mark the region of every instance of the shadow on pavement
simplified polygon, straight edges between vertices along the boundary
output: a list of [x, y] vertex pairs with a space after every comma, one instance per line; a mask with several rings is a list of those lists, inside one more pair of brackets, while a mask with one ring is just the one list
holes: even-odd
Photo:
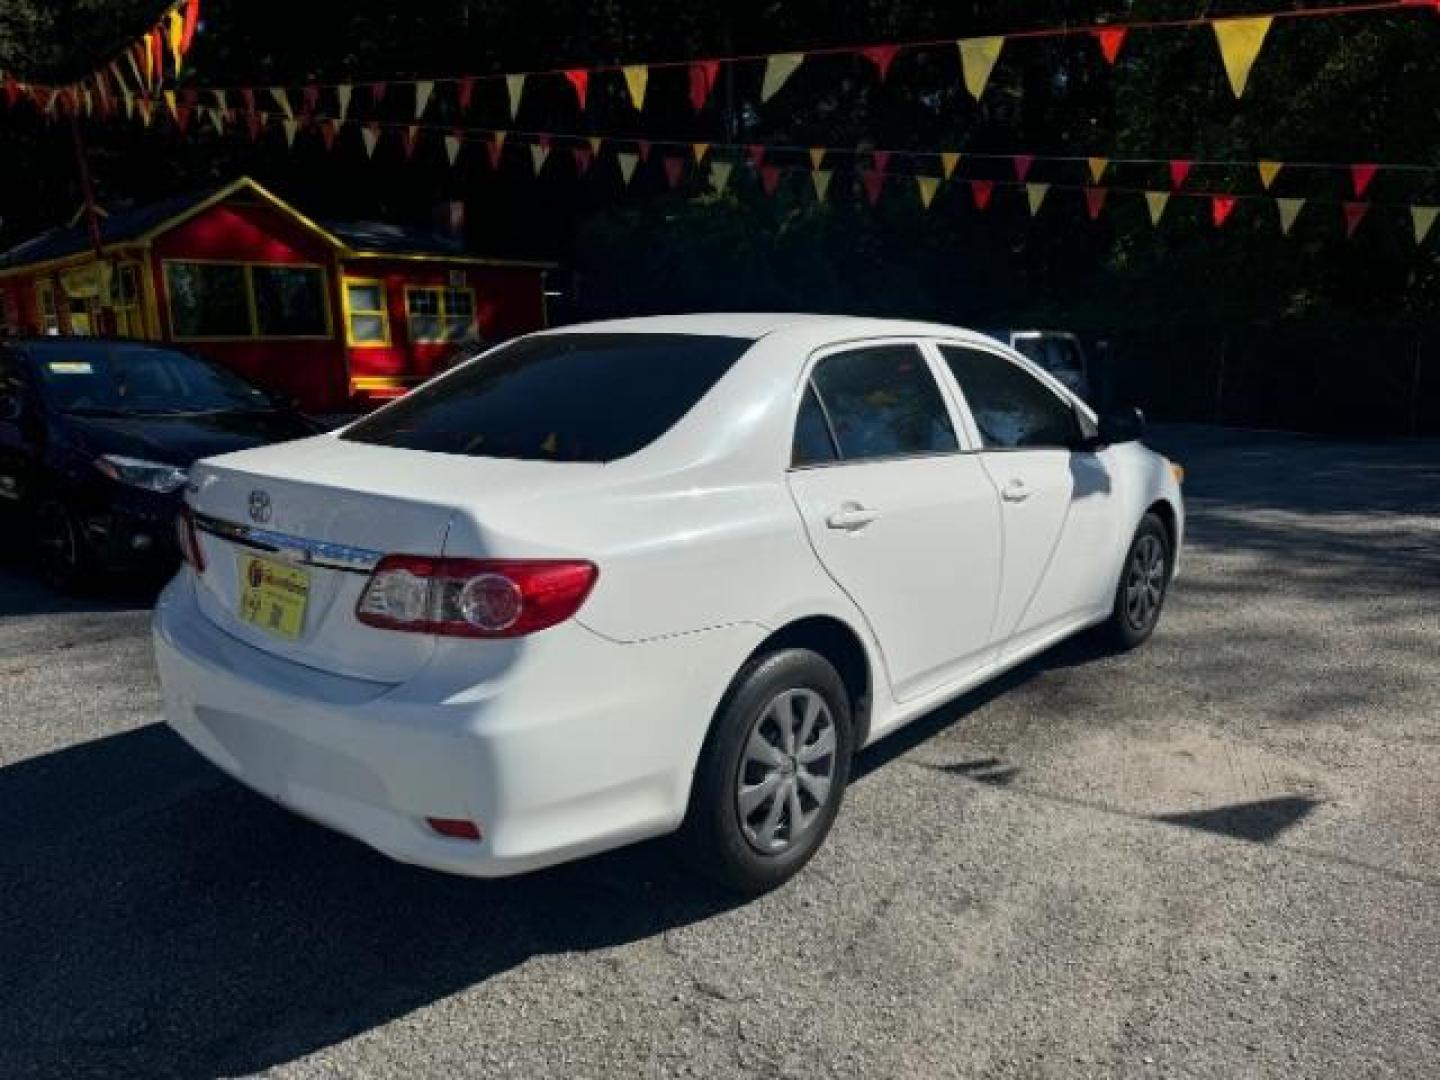
[[1258, 843], [1268, 843], [1307, 817], [1319, 804], [1319, 800], [1302, 796], [1284, 796], [1254, 802], [1238, 804], [1201, 811], [1154, 815], [1151, 819], [1161, 823], [1197, 829]]

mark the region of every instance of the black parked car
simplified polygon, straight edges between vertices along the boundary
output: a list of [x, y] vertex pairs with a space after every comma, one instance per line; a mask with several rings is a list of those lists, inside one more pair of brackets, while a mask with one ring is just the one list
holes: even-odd
[[0, 342], [0, 509], [29, 533], [42, 574], [58, 588], [76, 588], [102, 570], [117, 572], [167, 569], [178, 556], [174, 524], [189, 466], [202, 457], [315, 434], [322, 426], [215, 363], [172, 348], [128, 341], [50, 337]]

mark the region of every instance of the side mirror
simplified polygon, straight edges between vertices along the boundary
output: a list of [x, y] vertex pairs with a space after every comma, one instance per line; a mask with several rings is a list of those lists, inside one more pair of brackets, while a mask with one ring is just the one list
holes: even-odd
[[1104, 445], [1109, 445], [1137, 441], [1143, 436], [1146, 422], [1143, 412], [1137, 407], [1131, 408], [1101, 415], [1098, 424], [1098, 441]]

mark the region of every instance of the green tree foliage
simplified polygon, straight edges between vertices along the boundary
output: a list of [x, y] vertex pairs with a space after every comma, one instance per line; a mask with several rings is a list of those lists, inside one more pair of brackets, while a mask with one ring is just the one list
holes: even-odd
[[[1440, 189], [1429, 173], [1382, 170], [1368, 197], [1376, 204], [1355, 237], [1346, 241], [1337, 201], [1350, 195], [1345, 172], [1287, 169], [1271, 193], [1313, 199], [1289, 238], [1280, 237], [1273, 202], [1242, 201], [1224, 230], [1213, 229], [1203, 200], [1175, 199], [1156, 230], [1139, 195], [1114, 191], [1100, 222], [1088, 221], [1079, 192], [1057, 187], [1033, 221], [1017, 188], [997, 188], [990, 211], [976, 213], [963, 186], [948, 186], [925, 213], [908, 178], [897, 174], [873, 209], [842, 162], [826, 205], [816, 206], [797, 151], [774, 199], [762, 196], [748, 166], [738, 165], [730, 191], [717, 197], [693, 182], [671, 194], [654, 159], [625, 191], [611, 165], [578, 184], [567, 162], [532, 180], [519, 158], [498, 179], [474, 152], [452, 170], [433, 142], [409, 162], [391, 145], [367, 162], [353, 127], [329, 155], [312, 136], [289, 150], [275, 133], [261, 142], [114, 122], [85, 124], [85, 141], [102, 202], [148, 200], [246, 171], [320, 213], [424, 219], [439, 200], [466, 199], [476, 244], [497, 253], [555, 256], [576, 267], [578, 310], [585, 313], [731, 306], [858, 310], [986, 321], [1064, 322], [1088, 327], [1288, 319], [1433, 323], [1440, 300], [1435, 238], [1417, 251], [1404, 205], [1440, 202]], [[953, 46], [900, 55], [883, 85], [866, 62], [849, 56], [813, 58], [771, 103], [759, 104], [759, 63], [723, 77], [713, 106], [697, 119], [687, 106], [683, 71], [655, 71], [645, 114], [632, 112], [617, 78], [597, 79], [583, 118], [558, 80], [533, 80], [517, 126], [525, 130], [641, 135], [649, 139], [892, 148], [894, 172], [938, 171], [937, 161], [905, 157], [904, 150], [1158, 158], [1156, 165], [1113, 168], [1105, 181], [1118, 188], [1168, 188], [1165, 158], [1439, 163], [1440, 18], [1418, 13], [1276, 22], [1243, 100], [1232, 97], [1208, 29], [1132, 34], [1113, 70], [1086, 36], [1010, 43], [979, 106], [964, 93]], [[890, 40], [949, 39], [1035, 27], [1269, 10], [1265, 0], [1063, 3], [1056, 0], [920, 3], [904, 0], [746, 0], [718, 5], [655, 0], [440, 0], [411, 6], [380, 0], [315, 5], [263, 0], [204, 0], [205, 23], [186, 78], [196, 85], [305, 83], [549, 69], [575, 64], [768, 52]], [[0, 68], [61, 80], [86, 71], [155, 17], [156, 0], [0, 0]], [[0, 115], [0, 242], [7, 243], [71, 215], [79, 202], [68, 132], [22, 113]], [[1196, 166], [1191, 186], [1260, 194], [1255, 170]], [[480, 89], [469, 123], [510, 127], [502, 89]], [[1033, 179], [1069, 186], [1086, 182], [1084, 163], [1036, 163]], [[1011, 179], [1008, 162], [972, 160], [966, 174]]]

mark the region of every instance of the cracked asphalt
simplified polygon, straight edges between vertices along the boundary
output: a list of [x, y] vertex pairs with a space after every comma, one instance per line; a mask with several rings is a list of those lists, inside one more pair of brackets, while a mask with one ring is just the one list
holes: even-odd
[[1186, 464], [1192, 540], [1158, 635], [1144, 650], [1117, 657], [1075, 640], [864, 753], [837, 828], [810, 870], [779, 893], [739, 906], [683, 875], [658, 842], [517, 880], [478, 883], [400, 866], [270, 805], [219, 775], [159, 725], [144, 589], [79, 602], [52, 597], [11, 560], [0, 563], [0, 1076], [763, 1076], [1348, 1077], [1436, 1075], [1440, 1028], [1440, 443], [1344, 444], [1287, 436], [1166, 427], [1150, 441]]

